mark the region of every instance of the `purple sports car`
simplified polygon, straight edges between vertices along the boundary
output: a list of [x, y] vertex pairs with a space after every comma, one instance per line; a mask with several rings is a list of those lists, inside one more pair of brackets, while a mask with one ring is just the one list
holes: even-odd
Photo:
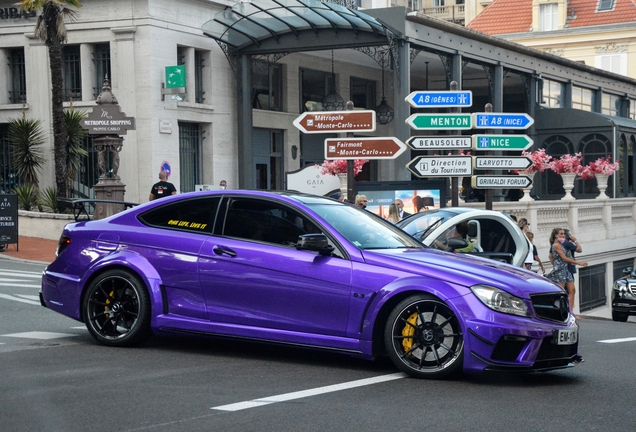
[[43, 306], [85, 323], [91, 335], [101, 344], [113, 346], [139, 345], [153, 334], [184, 334], [213, 335], [331, 350], [370, 359], [387, 354], [399, 369], [417, 378], [442, 378], [461, 371], [472, 372], [486, 370], [541, 371], [569, 367], [581, 361], [578, 350], [578, 327], [569, 311], [567, 295], [561, 288], [532, 272], [491, 260], [430, 249], [391, 224], [366, 211], [330, 199], [297, 193], [236, 190], [197, 192], [163, 198], [98, 221], [77, 222], [66, 226], [60, 239], [56, 259], [45, 271], [40, 295]]

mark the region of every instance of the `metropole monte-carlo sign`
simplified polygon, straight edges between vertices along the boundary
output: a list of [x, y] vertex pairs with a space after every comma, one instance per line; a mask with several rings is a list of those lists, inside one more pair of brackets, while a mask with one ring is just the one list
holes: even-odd
[[87, 130], [90, 135], [126, 135], [128, 130], [135, 130], [135, 117], [126, 117], [125, 113], [121, 112], [119, 104], [100, 104], [95, 106], [91, 113], [82, 119], [80, 123], [83, 128]]

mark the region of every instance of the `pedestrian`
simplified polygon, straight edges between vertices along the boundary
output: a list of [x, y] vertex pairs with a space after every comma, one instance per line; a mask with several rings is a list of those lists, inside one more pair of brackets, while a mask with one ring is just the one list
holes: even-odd
[[398, 198], [394, 202], [394, 204], [398, 207], [399, 213], [399, 220], [403, 220], [405, 218], [409, 216], [411, 216], [411, 214], [404, 211], [404, 204], [402, 200]]
[[530, 229], [530, 225], [526, 218], [522, 218], [517, 221], [517, 224], [525, 236], [528, 244], [528, 252], [524, 262], [524, 267], [528, 270], [532, 270], [532, 265], [534, 261], [534, 254], [533, 245], [528, 236], [529, 231]]
[[586, 262], [580, 262], [568, 257], [567, 256], [562, 246], [566, 240], [565, 230], [561, 228], [556, 228], [552, 230], [550, 238], [551, 247], [550, 252], [550, 260], [553, 266], [552, 271], [545, 276], [561, 286], [568, 294], [570, 306], [570, 311], [574, 310], [575, 289], [573, 272], [572, 274], [568, 268], [568, 264], [583, 266], [584, 267], [588, 265]]
[[400, 220], [399, 212], [399, 208], [397, 204], [393, 203], [389, 205], [389, 210], [387, 220], [394, 224], [398, 223]]
[[171, 183], [167, 181], [168, 177], [166, 171], [160, 171], [159, 176], [159, 182], [155, 183], [152, 187], [149, 197], [150, 201], [172, 195], [177, 194], [175, 186]]
[[227, 184], [226, 180], [221, 180], [219, 186], [220, 190], [225, 190], [227, 188]]
[[527, 238], [529, 239], [532, 246], [532, 252], [534, 260], [534, 261], [538, 262], [539, 265], [544, 276], [546, 272], [542, 262], [540, 258], [536, 247], [533, 242], [534, 238], [534, 234], [530, 231], [529, 230], [526, 234]]
[[355, 206], [360, 208], [362, 209], [366, 209], [368, 202], [368, 200], [366, 196], [364, 195], [357, 195], [355, 199]]

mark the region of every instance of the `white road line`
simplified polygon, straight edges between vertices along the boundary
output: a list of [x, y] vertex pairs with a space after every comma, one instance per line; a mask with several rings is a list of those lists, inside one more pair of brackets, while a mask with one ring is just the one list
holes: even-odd
[[16, 297], [24, 298], [25, 299], [35, 301], [39, 303], [39, 296], [37, 295], [29, 295], [15, 294]]
[[627, 342], [636, 341], [636, 337], [629, 337], [631, 338], [612, 339], [606, 340], [601, 340], [597, 342], [604, 343], [618, 343]]
[[288, 401], [328, 393], [365, 386], [405, 378], [408, 376], [403, 373], [396, 373], [387, 375], [364, 379], [333, 385], [273, 396], [225, 405], [214, 407], [210, 409], [225, 411], [236, 411], [275, 403]]
[[42, 276], [42, 272], [34, 272], [22, 271], [14, 270], [12, 271], [0, 271], [0, 276], [22, 277], [39, 278]]
[[74, 337], [79, 335], [73, 334], [58, 333], [50, 332], [33, 331], [27, 332], [10, 334], [0, 335], [0, 336], [5, 337], [23, 338], [32, 339], [48, 340], [69, 337]]
[[18, 283], [0, 283], [0, 287], [6, 287], [27, 288], [41, 288], [41, 285], [39, 284]]
[[5, 294], [0, 294], [0, 298], [3, 298], [9, 300], [26, 303], [28, 304], [41, 306], [39, 301], [33, 301]]

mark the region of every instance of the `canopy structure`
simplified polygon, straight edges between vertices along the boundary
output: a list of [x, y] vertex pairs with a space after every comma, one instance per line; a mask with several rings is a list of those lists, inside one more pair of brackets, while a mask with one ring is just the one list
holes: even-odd
[[335, 3], [325, 3], [315, 0], [252, 0], [238, 3], [216, 14], [214, 18], [203, 25], [202, 30], [206, 35], [227, 46], [232, 51], [253, 55], [274, 53], [347, 48], [387, 44], [386, 27], [373, 17], [353, 9], [349, 9]]

